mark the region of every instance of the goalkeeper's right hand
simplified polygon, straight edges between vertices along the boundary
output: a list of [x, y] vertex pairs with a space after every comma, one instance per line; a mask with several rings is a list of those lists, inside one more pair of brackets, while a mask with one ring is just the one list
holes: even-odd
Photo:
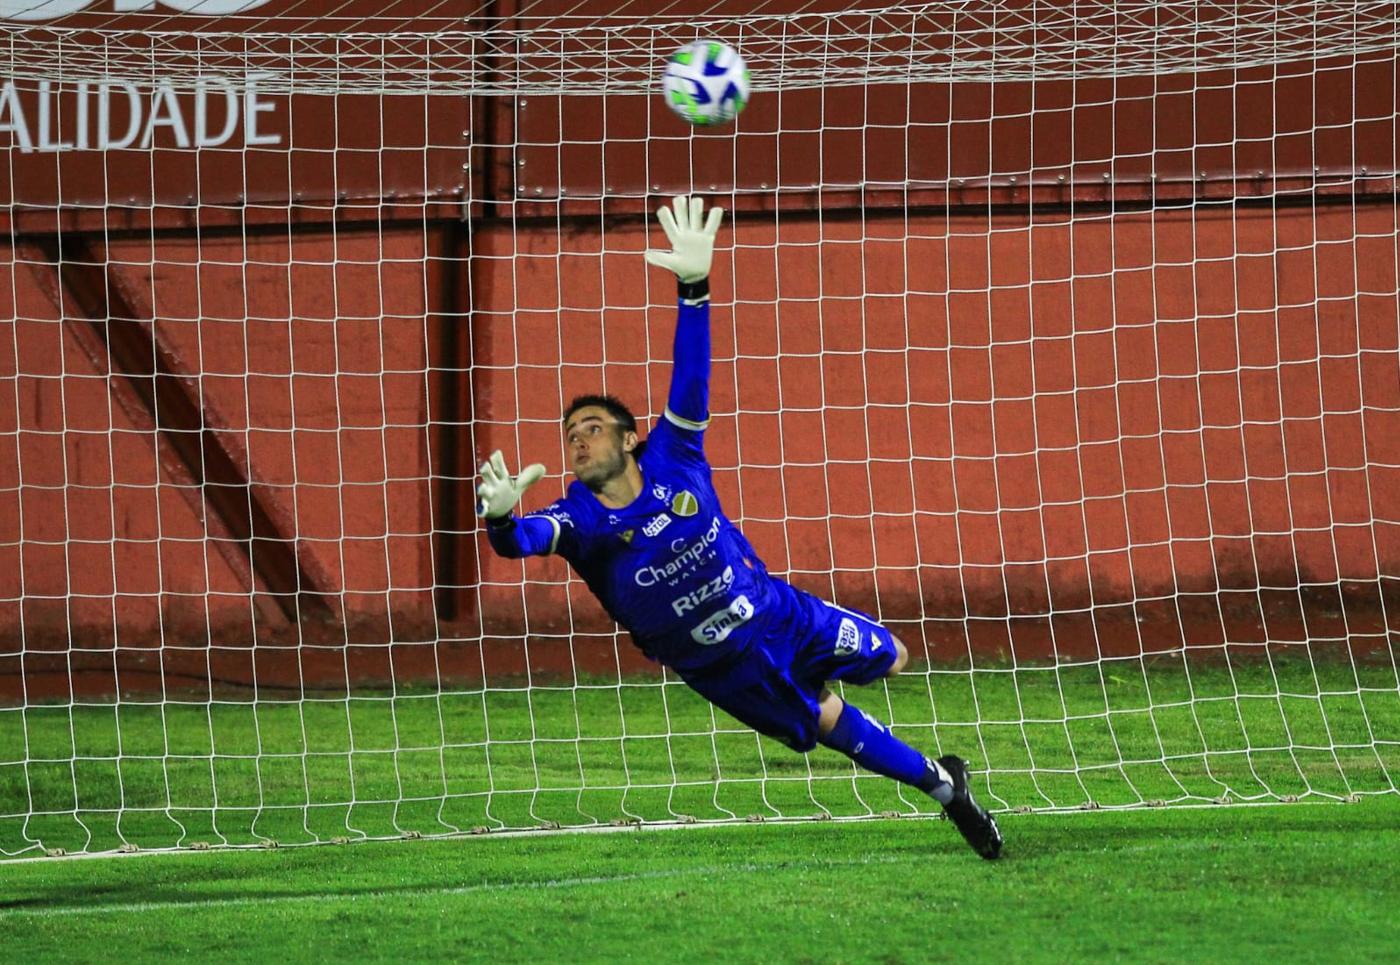
[[512, 478], [507, 470], [502, 451], [496, 450], [480, 468], [481, 480], [477, 488], [477, 513], [489, 520], [507, 517], [518, 503], [524, 492], [545, 474], [545, 465], [536, 463], [525, 467], [517, 477]]
[[673, 199], [674, 215], [671, 208], [664, 206], [657, 211], [658, 219], [672, 246], [672, 251], [648, 250], [644, 256], [648, 263], [674, 271], [681, 283], [692, 284], [706, 279], [710, 271], [716, 237], [723, 215], [723, 208], [711, 207], [708, 217], [704, 217], [704, 200], [697, 196], [678, 196]]

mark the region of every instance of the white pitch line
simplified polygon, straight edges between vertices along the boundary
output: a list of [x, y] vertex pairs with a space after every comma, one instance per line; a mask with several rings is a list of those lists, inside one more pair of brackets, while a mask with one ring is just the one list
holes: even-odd
[[724, 873], [755, 873], [802, 867], [814, 869], [879, 864], [892, 864], [927, 860], [932, 855], [879, 855], [856, 859], [819, 859], [802, 863], [788, 862], [752, 863], [556, 879], [537, 881], [496, 882], [447, 887], [431, 887], [365, 891], [346, 893], [334, 892], [250, 897], [236, 897], [188, 901], [172, 900], [48, 907], [0, 907], [0, 922], [18, 918], [49, 918], [88, 915], [139, 913], [179, 909], [215, 909], [311, 902], [353, 902], [365, 899], [413, 898], [524, 890], [558, 889], [699, 876], [709, 877]]

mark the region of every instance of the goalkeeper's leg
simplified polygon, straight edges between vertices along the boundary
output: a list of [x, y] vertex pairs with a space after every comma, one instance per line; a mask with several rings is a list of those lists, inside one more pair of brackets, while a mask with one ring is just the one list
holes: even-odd
[[824, 689], [821, 694], [818, 742], [841, 752], [864, 768], [918, 788], [938, 800], [968, 844], [981, 856], [990, 860], [1000, 856], [1002, 838], [994, 818], [976, 801], [971, 792], [966, 762], [956, 756], [948, 755], [933, 761], [895, 736], [879, 720]]

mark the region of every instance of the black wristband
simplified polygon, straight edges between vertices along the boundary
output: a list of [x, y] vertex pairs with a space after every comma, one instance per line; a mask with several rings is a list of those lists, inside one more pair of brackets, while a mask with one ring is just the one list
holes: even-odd
[[701, 299], [709, 295], [708, 277], [692, 282], [678, 281], [678, 297], [682, 300], [696, 300]]
[[486, 524], [489, 529], [504, 529], [514, 525], [514, 518], [510, 513], [496, 518], [486, 517]]

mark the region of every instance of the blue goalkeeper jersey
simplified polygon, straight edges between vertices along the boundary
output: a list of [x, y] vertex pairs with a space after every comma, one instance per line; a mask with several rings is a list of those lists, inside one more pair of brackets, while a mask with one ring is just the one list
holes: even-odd
[[723, 513], [703, 449], [703, 434], [708, 418], [709, 334], [708, 295], [681, 301], [677, 324], [674, 367], [667, 409], [649, 435], [638, 460], [643, 480], [643, 490], [629, 506], [617, 510], [604, 506], [582, 482], [572, 482], [564, 497], [543, 509], [487, 530], [496, 552], [511, 557], [555, 552], [565, 558], [617, 623], [626, 628], [644, 654], [682, 672], [695, 671], [746, 651], [764, 626], [790, 605], [744, 536]]

